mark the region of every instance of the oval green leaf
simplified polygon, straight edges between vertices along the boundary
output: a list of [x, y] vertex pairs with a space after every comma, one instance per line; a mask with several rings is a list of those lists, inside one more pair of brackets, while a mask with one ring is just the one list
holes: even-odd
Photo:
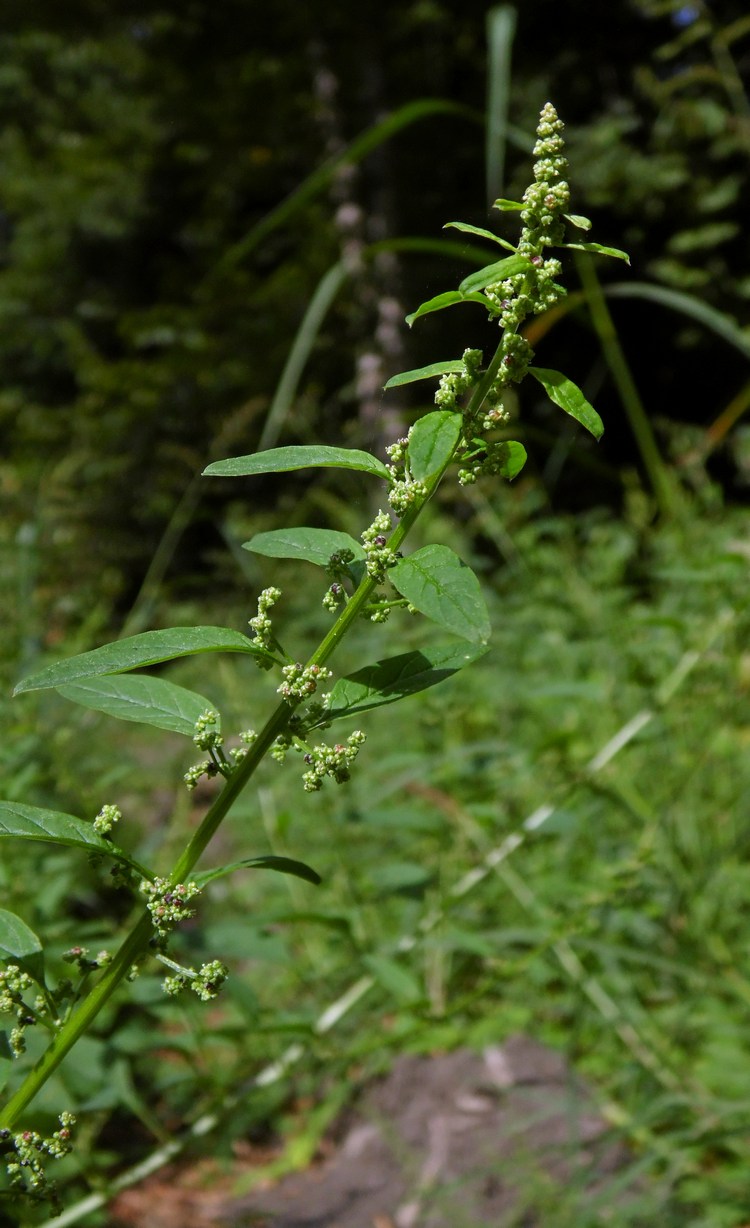
[[557, 371], [530, 366], [527, 371], [541, 383], [550, 399], [587, 429], [597, 440], [601, 438], [604, 428], [599, 415], [586, 399], [580, 389], [569, 379]]
[[413, 478], [419, 481], [426, 481], [442, 471], [452, 457], [461, 434], [461, 415], [448, 411], [435, 411], [425, 415], [416, 422], [409, 432], [408, 454], [410, 471]]
[[345, 532], [317, 528], [299, 527], [257, 534], [249, 541], [243, 544], [242, 548], [267, 557], [301, 559], [325, 567], [334, 553], [344, 550], [350, 550], [356, 560], [365, 558], [363, 545]]
[[39, 986], [44, 986], [44, 956], [41, 942], [35, 933], [17, 915], [0, 908], [0, 961], [18, 964]]
[[208, 709], [214, 710], [212, 703], [199, 694], [165, 680], [142, 675], [108, 675], [58, 687], [59, 693], [73, 702], [116, 718], [167, 730], [192, 737], [199, 717]]
[[524, 256], [514, 255], [489, 265], [467, 276], [459, 285], [459, 290], [464, 294], [481, 290], [488, 286], [502, 281], [507, 278], [526, 271], [530, 266], [530, 261]]
[[422, 368], [403, 372], [390, 378], [384, 386], [385, 390], [432, 377], [452, 373], [461, 373], [465, 369], [462, 359], [431, 364]]
[[378, 661], [336, 681], [330, 693], [330, 697], [322, 723], [353, 716], [371, 709], [396, 702], [445, 681], [487, 652], [487, 645], [471, 646], [455, 643], [421, 649]]
[[0, 802], [0, 837], [10, 837], [35, 840], [85, 849], [89, 853], [102, 854], [126, 865], [142, 877], [153, 879], [152, 873], [111, 842], [98, 835], [90, 823], [71, 815], [13, 802]]
[[489, 616], [476, 575], [450, 548], [440, 545], [429, 545], [400, 560], [388, 571], [388, 578], [399, 593], [422, 613], [451, 632], [474, 643], [486, 643], [490, 634]]
[[230, 477], [247, 476], [290, 471], [310, 467], [331, 467], [366, 472], [390, 481], [390, 476], [385, 465], [375, 457], [363, 451], [322, 446], [292, 446], [268, 450], [253, 454], [231, 458], [210, 464], [203, 472], [205, 476], [225, 476]]
[[564, 214], [563, 217], [571, 224], [575, 227], [582, 230], [587, 231], [592, 228], [592, 221], [583, 215], [569, 214]]
[[497, 314], [497, 308], [483, 295], [479, 293], [464, 293], [459, 290], [445, 292], [423, 303], [411, 314], [405, 318], [410, 328], [415, 320], [427, 314], [441, 310], [456, 304], [467, 302], [476, 302], [481, 304], [492, 313]]
[[525, 447], [517, 441], [508, 441], [502, 444], [502, 458], [499, 471], [500, 475], [508, 480], [513, 480], [523, 468], [527, 459], [527, 453]]
[[256, 869], [267, 869], [300, 878], [315, 885], [319, 885], [322, 881], [321, 876], [307, 864], [297, 860], [275, 855], [267, 855], [258, 857], [244, 859], [193, 875], [193, 880], [201, 887], [218, 878], [238, 870], [247, 868]]
[[228, 651], [270, 656], [245, 635], [228, 628], [208, 626], [180, 627], [143, 633], [117, 641], [49, 666], [21, 681], [14, 690], [14, 694], [37, 689], [54, 688], [89, 677], [121, 673], [159, 663], [166, 660], [209, 652]]
[[583, 251], [624, 260], [629, 266], [630, 262], [630, 256], [623, 250], [605, 246], [592, 242], [586, 242], [584, 243], [564, 243], [559, 246], [564, 248]]
[[446, 224], [442, 228], [454, 228], [460, 231], [467, 233], [486, 239], [495, 243], [515, 253], [516, 249], [513, 244], [506, 240], [485, 229], [461, 222], [451, 222]]

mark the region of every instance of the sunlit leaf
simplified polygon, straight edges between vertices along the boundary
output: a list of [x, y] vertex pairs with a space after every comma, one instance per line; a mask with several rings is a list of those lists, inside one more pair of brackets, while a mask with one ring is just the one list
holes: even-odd
[[460, 303], [469, 302], [476, 302], [481, 304], [490, 312], [496, 314], [498, 309], [483, 295], [479, 293], [465, 293], [459, 290], [445, 292], [423, 303], [412, 313], [405, 318], [410, 328], [414, 321], [423, 316]]
[[517, 211], [522, 210], [526, 207], [522, 202], [518, 202], [503, 198], [498, 198], [493, 203], [492, 207], [502, 211]]
[[60, 694], [71, 701], [113, 717], [175, 732], [192, 737], [199, 717], [208, 709], [214, 710], [211, 702], [199, 694], [165, 680], [139, 675], [108, 675], [58, 687]]
[[38, 937], [25, 923], [21, 918], [6, 910], [0, 908], [0, 961], [18, 964], [26, 972], [40, 985], [44, 985], [44, 961], [42, 945]]
[[569, 214], [563, 214], [564, 218], [571, 224], [577, 228], [586, 231], [590, 230], [592, 226], [592, 221], [583, 215]]
[[450, 222], [445, 224], [444, 228], [454, 228], [459, 230], [493, 242], [514, 253], [516, 249], [513, 244], [489, 231], [466, 223], [458, 222]]
[[382, 462], [367, 452], [357, 450], [315, 445], [284, 447], [218, 461], [209, 465], [203, 472], [205, 476], [224, 476], [228, 477], [247, 476], [291, 471], [305, 468], [328, 467], [367, 472], [375, 476], [388, 479], [388, 470]]
[[586, 242], [584, 243], [564, 243], [559, 246], [564, 248], [583, 251], [624, 260], [629, 266], [630, 260], [628, 253], [620, 249], [605, 246], [592, 242]]
[[344, 532], [333, 530], [304, 527], [298, 527], [260, 533], [244, 544], [242, 548], [267, 557], [298, 559], [308, 561], [323, 567], [327, 566], [332, 555], [343, 550], [351, 551], [355, 559], [364, 559], [364, 550], [362, 544]]
[[400, 373], [390, 378], [384, 386], [385, 390], [432, 377], [452, 373], [461, 373], [465, 369], [462, 359], [436, 363], [420, 368]]
[[443, 682], [484, 655], [487, 650], [487, 645], [468, 645], [464, 642], [427, 647], [378, 661], [336, 681], [331, 691], [324, 719], [330, 721], [353, 716], [370, 709], [393, 703]]
[[154, 876], [125, 852], [108, 840], [97, 834], [91, 823], [65, 813], [53, 811], [18, 803], [0, 801], [0, 837], [12, 837], [59, 844], [83, 849], [90, 853], [102, 854], [126, 865], [143, 877], [150, 879]]
[[598, 440], [603, 433], [603, 424], [597, 412], [586, 399], [580, 389], [570, 380], [558, 371], [530, 366], [527, 371], [541, 383], [550, 399], [582, 425]]
[[531, 267], [530, 262], [526, 257], [518, 255], [512, 255], [468, 275], [459, 285], [459, 289], [463, 294], [484, 289], [486, 287], [502, 281], [507, 278], [526, 271]]
[[400, 560], [388, 571], [388, 578], [399, 593], [422, 613], [451, 632], [474, 643], [486, 643], [490, 634], [490, 622], [487, 608], [475, 573], [448, 547], [441, 545], [429, 545]]
[[443, 469], [453, 454], [461, 433], [461, 415], [448, 411], [435, 411], [421, 417], [414, 425], [409, 434], [408, 456], [410, 470], [413, 478], [420, 481], [425, 481], [437, 474]]
[[224, 627], [200, 626], [196, 627], [180, 627], [146, 632], [111, 643], [49, 666], [23, 680], [16, 686], [14, 694], [37, 689], [55, 688], [84, 678], [121, 673], [181, 657], [211, 652], [227, 651], [267, 656], [251, 639], [239, 632]]

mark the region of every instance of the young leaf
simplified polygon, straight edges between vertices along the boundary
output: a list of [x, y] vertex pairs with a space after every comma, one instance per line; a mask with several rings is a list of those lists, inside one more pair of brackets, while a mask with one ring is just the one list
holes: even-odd
[[436, 376], [451, 373], [461, 373], [465, 369], [462, 359], [444, 362], [431, 364], [422, 368], [403, 372], [390, 378], [384, 386], [384, 390]]
[[322, 878], [309, 866], [302, 862], [282, 856], [269, 855], [244, 859], [219, 867], [192, 875], [194, 881], [202, 886], [220, 877], [240, 869], [249, 868], [269, 869], [277, 872], [294, 876], [316, 885], [322, 883]]
[[605, 246], [592, 242], [586, 242], [584, 243], [564, 243], [559, 245], [563, 248], [584, 251], [624, 260], [629, 266], [630, 262], [630, 256], [623, 250]]
[[201, 626], [197, 627], [179, 627], [143, 633], [117, 641], [49, 666], [19, 682], [13, 694], [32, 690], [58, 687], [83, 678], [122, 673], [180, 657], [209, 652], [228, 651], [267, 656], [251, 639], [241, 633], [222, 627]]
[[452, 222], [445, 224], [444, 228], [454, 228], [460, 231], [474, 235], [491, 241], [513, 252], [517, 251], [515, 246], [506, 240], [485, 229], [479, 228], [472, 225], [460, 222]]
[[414, 424], [409, 435], [408, 453], [410, 470], [413, 478], [420, 481], [426, 481], [442, 470], [453, 454], [461, 433], [461, 415], [448, 411], [434, 411], [423, 416]]
[[40, 985], [44, 985], [44, 957], [41, 943], [37, 936], [17, 915], [0, 908], [0, 961], [17, 963]]
[[567, 214], [563, 214], [564, 218], [571, 224], [577, 228], [586, 231], [590, 230], [592, 226], [592, 221], [583, 215]]
[[171, 731], [192, 737], [195, 731], [195, 723], [205, 710], [214, 708], [211, 702], [199, 694], [168, 681], [141, 675], [107, 675], [58, 687], [58, 692], [66, 698], [83, 706], [117, 718]]
[[152, 873], [111, 842], [98, 835], [90, 823], [71, 815], [12, 802], [0, 802], [0, 837], [13, 837], [60, 844], [84, 849], [90, 853], [103, 854], [123, 863], [145, 878], [153, 879]]
[[465, 643], [429, 647], [381, 660], [338, 680], [333, 686], [324, 718], [326, 722], [356, 715], [367, 710], [392, 703], [431, 687], [451, 677], [486, 653], [487, 645], [469, 647]]
[[477, 302], [482, 304], [492, 313], [497, 314], [497, 308], [484, 295], [477, 293], [464, 293], [459, 290], [445, 292], [423, 303], [412, 313], [406, 317], [406, 322], [410, 328], [415, 320], [425, 315], [459, 303], [468, 302]]
[[550, 399], [584, 426], [597, 440], [601, 438], [604, 429], [599, 415], [586, 399], [580, 389], [569, 379], [558, 371], [530, 366], [527, 371], [541, 383]]
[[309, 561], [320, 566], [327, 566], [332, 554], [345, 549], [351, 551], [355, 559], [364, 559], [364, 550], [362, 544], [344, 532], [324, 529], [300, 527], [260, 533], [244, 544], [242, 548], [267, 557], [298, 559]]
[[459, 285], [459, 289], [463, 294], [484, 289], [487, 285], [492, 285], [516, 274], [526, 271], [530, 266], [529, 260], [524, 256], [514, 255], [489, 265], [467, 276]]
[[205, 476], [223, 476], [232, 477], [284, 472], [311, 467], [333, 467], [365, 472], [389, 480], [389, 474], [385, 465], [371, 454], [357, 450], [315, 445], [311, 446], [294, 446], [271, 449], [257, 453], [218, 461], [209, 465], [203, 472]]
[[524, 209], [525, 205], [522, 203], [503, 198], [498, 198], [493, 202], [493, 207], [501, 211], [516, 211]]
[[399, 561], [388, 572], [388, 578], [400, 594], [421, 612], [448, 630], [474, 643], [486, 643], [490, 634], [489, 616], [476, 575], [451, 549], [441, 545], [430, 545]]
[[513, 480], [523, 468], [527, 459], [526, 450], [522, 444], [516, 441], [507, 441], [502, 444], [503, 457], [499, 471], [500, 475], [508, 480]]

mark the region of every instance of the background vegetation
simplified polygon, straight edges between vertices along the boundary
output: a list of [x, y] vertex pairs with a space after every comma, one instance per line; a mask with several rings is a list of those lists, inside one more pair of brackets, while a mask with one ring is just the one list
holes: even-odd
[[[49, 1097], [84, 1109], [93, 1170], [68, 1169], [71, 1199], [163, 1145], [204, 1113], [216, 1114], [216, 1150], [269, 1125], [289, 1133], [302, 1160], [340, 1104], [345, 1072], [372, 1073], [395, 1052], [492, 1041], [520, 1028], [564, 1048], [593, 1082], [633, 1155], [620, 1222], [736, 1226], [748, 1221], [745, 1140], [750, 1119], [748, 770], [747, 533], [750, 272], [744, 228], [750, 173], [750, 23], [745, 4], [620, 0], [594, 19], [584, 0], [506, 5], [410, 0], [340, 4], [195, 0], [178, 11], [141, 2], [8, 5], [0, 61], [0, 428], [3, 436], [0, 670], [5, 689], [43, 657], [82, 650], [117, 634], [186, 621], [246, 623], [259, 587], [278, 576], [236, 546], [254, 532], [291, 521], [360, 530], [360, 492], [327, 479], [255, 485], [250, 503], [233, 485], [195, 481], [207, 459], [290, 441], [379, 447], [427, 404], [380, 394], [387, 376], [477, 343], [476, 316], [404, 329], [403, 314], [472, 264], [473, 248], [440, 229], [454, 216], [486, 226], [490, 200], [523, 190], [537, 110], [549, 96], [566, 121], [576, 211], [595, 219], [597, 239], [629, 249], [633, 270], [608, 269], [604, 297], [587, 266], [570, 266], [568, 310], [535, 325], [543, 364], [571, 372], [608, 427], [599, 447], [558, 423], [526, 388], [515, 430], [533, 459], [512, 489], [477, 488], [467, 504], [435, 506], [431, 530], [485, 574], [496, 629], [491, 664], [377, 722], [350, 788], [303, 801], [294, 772], [269, 774], [232, 820], [229, 852], [297, 850], [325, 876], [323, 888], [237, 877], [217, 886], [208, 925], [185, 936], [188, 958], [221, 956], [233, 964], [225, 1007], [210, 1016], [166, 1003], [155, 978], [133, 986], [138, 1009], [121, 1001], [63, 1069]], [[180, 748], [72, 711], [55, 697], [3, 706], [2, 795], [85, 815], [116, 799], [149, 846], [164, 842], [182, 762]], [[75, 858], [4, 849], [0, 872], [6, 904], [58, 945], [108, 945], [119, 902]], [[227, 662], [199, 672], [194, 662], [171, 671], [246, 725], [245, 675]], [[220, 1104], [294, 1043], [300, 1047], [284, 1078], [220, 1111]], [[301, 645], [322, 622], [289, 568], [285, 602]], [[352, 984], [359, 987], [329, 1037], [315, 1022]], [[463, 876], [501, 847], [511, 850], [468, 891]], [[573, 1205], [570, 1222], [600, 1224], [602, 1209]], [[179, 792], [177, 824], [191, 817]], [[309, 1096], [314, 1112], [288, 1111]]]

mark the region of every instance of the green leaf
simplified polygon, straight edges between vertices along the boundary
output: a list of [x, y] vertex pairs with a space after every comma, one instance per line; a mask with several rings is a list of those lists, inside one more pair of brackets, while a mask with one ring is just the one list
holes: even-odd
[[249, 541], [243, 544], [242, 548], [267, 557], [298, 559], [309, 561], [319, 566], [326, 567], [332, 554], [345, 549], [351, 551], [355, 559], [364, 559], [364, 550], [361, 544], [346, 533], [341, 531], [303, 527], [259, 533]]
[[201, 695], [168, 681], [141, 675], [129, 676], [109, 675], [58, 687], [59, 693], [71, 701], [113, 717], [175, 732], [192, 737], [195, 731], [195, 723], [205, 710], [214, 708], [211, 702]]
[[527, 453], [525, 447], [517, 441], [507, 441], [502, 444], [503, 457], [499, 471], [500, 475], [508, 480], [513, 480], [523, 468], [527, 459]]
[[592, 242], [584, 243], [563, 243], [558, 246], [568, 249], [578, 250], [611, 257], [623, 260], [629, 265], [630, 259], [629, 254], [620, 249], [605, 246]]
[[194, 881], [202, 886], [218, 878], [238, 870], [247, 868], [260, 869], [267, 869], [300, 878], [315, 885], [319, 885], [322, 881], [321, 876], [309, 866], [303, 862], [282, 856], [269, 855], [244, 859], [226, 865], [198, 873], [192, 876]]
[[450, 548], [440, 545], [429, 545], [400, 560], [388, 572], [388, 578], [400, 594], [421, 612], [448, 630], [474, 643], [486, 643], [490, 634], [489, 616], [476, 575]]
[[445, 224], [443, 228], [454, 228], [460, 231], [474, 235], [491, 241], [513, 252], [517, 251], [515, 246], [506, 240], [485, 229], [461, 222], [452, 222]]
[[209, 652], [227, 651], [240, 652], [267, 657], [268, 655], [243, 634], [228, 628], [208, 626], [180, 627], [147, 632], [120, 640], [52, 665], [24, 679], [16, 686], [14, 694], [37, 689], [54, 688], [88, 677], [121, 673], [159, 663], [166, 660]]
[[487, 645], [469, 646], [456, 643], [425, 648], [378, 661], [336, 681], [331, 691], [324, 718], [325, 722], [353, 716], [365, 711], [395, 702], [429, 688], [448, 679], [486, 653]]
[[481, 290], [516, 274], [524, 272], [530, 268], [530, 261], [525, 257], [518, 255], [514, 255], [489, 265], [467, 276], [459, 285], [459, 290], [464, 294], [474, 291]]
[[388, 470], [382, 462], [367, 452], [351, 449], [346, 449], [316, 445], [284, 447], [215, 462], [211, 464], [203, 471], [204, 475], [233, 477], [285, 472], [304, 468], [327, 467], [361, 471], [389, 480]]
[[586, 231], [590, 230], [592, 226], [592, 221], [583, 215], [567, 214], [563, 214], [564, 218], [571, 224], [577, 228]]
[[410, 328], [415, 320], [427, 314], [438, 311], [456, 304], [467, 302], [475, 302], [483, 304], [490, 313], [497, 314], [497, 308], [484, 295], [477, 293], [464, 293], [459, 290], [445, 292], [423, 303], [411, 314], [406, 317], [407, 324]]
[[102, 854], [122, 863], [134, 870], [142, 877], [153, 879], [153, 874], [110, 841], [97, 834], [91, 823], [67, 814], [12, 802], [0, 802], [0, 837], [13, 837], [53, 843], [85, 849], [89, 853]]
[[541, 383], [551, 400], [585, 427], [597, 440], [601, 438], [604, 429], [599, 415], [586, 399], [580, 389], [569, 379], [557, 371], [530, 366], [527, 371]]
[[440, 375], [452, 373], [461, 373], [465, 370], [463, 360], [459, 359], [445, 362], [434, 363], [422, 368], [407, 371], [391, 377], [385, 385], [384, 390]]
[[17, 964], [30, 975], [40, 985], [44, 985], [44, 958], [41, 942], [37, 936], [17, 915], [0, 908], [0, 960]]
[[526, 207], [522, 202], [518, 202], [503, 198], [497, 198], [494, 202], [492, 207], [502, 211], [515, 211], [522, 210]]
[[409, 434], [408, 454], [410, 471], [413, 478], [420, 481], [425, 481], [441, 472], [452, 456], [461, 434], [461, 415], [448, 411], [434, 411], [423, 416], [414, 425]]

